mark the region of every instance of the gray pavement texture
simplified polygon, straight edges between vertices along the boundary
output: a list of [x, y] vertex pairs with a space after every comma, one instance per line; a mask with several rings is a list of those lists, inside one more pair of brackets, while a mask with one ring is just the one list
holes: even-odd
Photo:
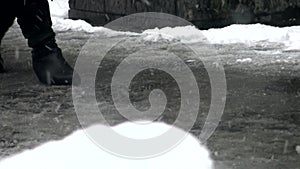
[[[212, 154], [217, 169], [300, 169], [300, 156], [295, 149], [300, 142], [300, 51], [285, 51], [278, 53], [282, 46], [275, 44], [263, 44], [250, 47], [242, 44], [226, 45], [215, 45], [193, 44], [194, 47], [202, 48], [203, 52], [202, 60], [214, 65], [222, 64], [225, 69], [227, 85], [227, 96], [226, 105], [223, 116], [217, 129], [213, 135], [206, 143]], [[72, 100], [72, 87], [65, 87], [45, 86], [39, 83], [32, 70], [31, 63], [30, 50], [27, 46], [18, 26], [14, 25], [9, 31], [2, 42], [2, 55], [6, 63], [8, 72], [0, 75], [0, 159], [28, 149], [33, 148], [48, 141], [61, 139], [75, 130], [81, 127], [76, 116]], [[149, 49], [153, 51], [175, 51], [182, 54], [182, 58], [192, 70], [198, 83], [201, 97], [199, 114], [196, 123], [190, 132], [199, 135], [210, 105], [211, 93], [211, 88], [208, 76], [200, 59], [188, 55], [183, 47], [173, 42], [149, 42], [138, 40], [135, 42], [121, 45], [112, 49], [106, 56], [98, 71], [96, 85], [96, 93], [99, 106], [109, 124], [114, 125], [125, 121], [124, 117], [119, 114], [114, 106], [110, 92], [110, 83], [114, 71], [123, 58], [134, 50]], [[149, 106], [148, 96], [151, 90], [159, 88], [164, 91], [168, 99], [166, 109], [159, 119], [167, 123], [172, 123], [176, 117], [180, 104], [180, 92], [173, 78], [164, 72], [155, 70], [147, 70], [135, 77], [131, 84], [130, 99], [139, 110], [147, 110]], [[66, 59], [73, 67], [81, 49], [92, 35], [84, 32], [66, 31], [68, 32], [57, 32], [57, 41]], [[160, 57], [146, 55], [134, 58], [151, 62], [164, 63], [168, 66], [176, 68], [176, 64], [165, 56]], [[245, 58], [252, 58], [250, 63], [236, 61]], [[86, 116], [89, 123], [93, 124], [93, 117]], [[104, 36], [102, 43], [107, 43]]]

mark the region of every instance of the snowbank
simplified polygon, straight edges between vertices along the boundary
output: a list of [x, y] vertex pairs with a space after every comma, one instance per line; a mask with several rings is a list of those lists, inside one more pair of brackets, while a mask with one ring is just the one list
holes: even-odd
[[[163, 39], [171, 41], [176, 40], [180, 40], [184, 43], [194, 43], [208, 41], [209, 43], [220, 44], [226, 44], [243, 43], [251, 46], [260, 43], [278, 43], [283, 44], [286, 46], [285, 50], [300, 50], [300, 26], [287, 27], [281, 28], [259, 24], [253, 24], [251, 25], [232, 25], [224, 28], [218, 29], [200, 30], [195, 27], [191, 26], [179, 27], [172, 28], [168, 27], [160, 29], [159, 28], [144, 31], [142, 34], [145, 40], [150, 41], [157, 41]], [[59, 0], [51, 1], [49, 0], [54, 29], [57, 31], [66, 31], [70, 30], [75, 31], [83, 31], [93, 33], [91, 32], [100, 31], [108, 36], [112, 36], [122, 34], [132, 34], [134, 33], [123, 32], [119, 32], [111, 30], [101, 27], [94, 27], [85, 21], [79, 20], [74, 21], [74, 20], [67, 19], [69, 7], [68, 0]]]
[[150, 32], [170, 35], [177, 39], [179, 39], [185, 43], [189, 43], [202, 42], [206, 40], [211, 43], [218, 44], [227, 44], [242, 43], [250, 45], [254, 45], [258, 43], [264, 42], [277, 43], [283, 43], [289, 50], [296, 49], [300, 49], [300, 26], [288, 27], [281, 28], [259, 24], [253, 24], [251, 25], [232, 25], [224, 28], [218, 29], [211, 29], [202, 31], [193, 26], [177, 27], [173, 28], [167, 27], [168, 28], [146, 30], [145, 33], [149, 33]]
[[163, 38], [164, 37], [168, 39], [170, 39], [170, 36], [174, 38], [172, 39], [177, 39], [184, 43], [192, 43], [201, 42], [206, 40], [206, 38], [202, 32], [200, 30], [193, 26], [187, 26], [183, 27], [176, 27], [174, 28], [168, 27], [160, 29], [156, 28], [154, 29], [150, 29], [143, 32], [142, 34], [149, 34], [155, 36], [157, 35], [155, 34], [161, 34]]
[[70, 0], [53, 0], [55, 1], [48, 0], [50, 8], [51, 15], [53, 24], [53, 28], [57, 31], [67, 31], [69, 30], [78, 31], [93, 32], [97, 30], [99, 30], [102, 28], [97, 28], [93, 27], [88, 23], [82, 20], [73, 20], [67, 19], [68, 17], [69, 6], [68, 1]]
[[222, 44], [243, 43], [251, 45], [261, 42], [282, 43], [287, 46], [288, 49], [300, 49], [300, 26], [288, 27], [281, 28], [259, 24], [255, 24], [251, 25], [233, 25], [220, 29], [211, 29], [206, 31], [202, 31], [205, 37], [212, 43]]
[[127, 34], [131, 35], [135, 33], [125, 32], [119, 32], [115, 31], [102, 27], [94, 27], [85, 21], [81, 20], [74, 20], [68, 19], [69, 4], [68, 3], [69, 0], [53, 0], [55, 1], [48, 0], [50, 8], [51, 16], [53, 24], [53, 29], [57, 31], [66, 31], [70, 30], [75, 31], [82, 31], [90, 33], [97, 32], [101, 32], [106, 35], [109, 36], [116, 36], [122, 34]]

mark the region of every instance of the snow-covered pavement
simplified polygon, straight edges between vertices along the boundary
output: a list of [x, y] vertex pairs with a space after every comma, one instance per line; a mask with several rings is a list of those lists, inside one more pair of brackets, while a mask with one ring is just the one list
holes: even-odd
[[[74, 21], [67, 18], [67, 0], [55, 0], [50, 2], [54, 27], [57, 33], [57, 41], [63, 52], [65, 58], [73, 65], [82, 48], [95, 31], [102, 36], [97, 42], [102, 46], [111, 38], [129, 37], [132, 42], [140, 42], [133, 46], [118, 46], [109, 53], [98, 74], [99, 80], [96, 85], [96, 91], [99, 97], [99, 104], [109, 124], [117, 124], [125, 120], [116, 110], [110, 96], [110, 81], [115, 69], [121, 58], [136, 50], [151, 49], [159, 51], [174, 51], [180, 54], [185, 62], [193, 71], [199, 84], [199, 88], [201, 96], [201, 109], [196, 125], [191, 131], [194, 135], [199, 135], [210, 104], [210, 83], [201, 60], [211, 63], [217, 67], [223, 65], [225, 70], [227, 83], [227, 100], [225, 110], [219, 126], [213, 136], [208, 140], [207, 145], [215, 161], [227, 165], [226, 169], [235, 169], [296, 168], [300, 166], [298, 148], [300, 137], [299, 99], [300, 95], [300, 58], [298, 42], [299, 27], [277, 28], [259, 24], [251, 25], [234, 25], [221, 29], [200, 30], [190, 26], [185, 27], [154, 29], [147, 30], [140, 34], [129, 32], [118, 32], [101, 27], [94, 27], [83, 21]], [[8, 72], [0, 75], [0, 115], [1, 119], [0, 128], [0, 158], [34, 147], [51, 140], [61, 139], [80, 127], [76, 117], [72, 100], [72, 90], [68, 87], [49, 87], [40, 85], [32, 71], [30, 50], [16, 23], [9, 31], [2, 42], [2, 55], [8, 67]], [[146, 72], [132, 82], [132, 102], [139, 108], [146, 110], [149, 105], [149, 93], [152, 88], [163, 89], [170, 100], [165, 115], [160, 119], [163, 121], [172, 122], [179, 107], [180, 95], [176, 84], [173, 79], [160, 72]], [[181, 48], [175, 48], [179, 40], [202, 51], [203, 57], [199, 58], [192, 57]], [[168, 62], [168, 66], [175, 68], [173, 60], [152, 58], [150, 55], [142, 54], [139, 59], [144, 59], [150, 62]], [[88, 117], [92, 122], [94, 117]], [[224, 167], [217, 167], [217, 169], [224, 169]]]

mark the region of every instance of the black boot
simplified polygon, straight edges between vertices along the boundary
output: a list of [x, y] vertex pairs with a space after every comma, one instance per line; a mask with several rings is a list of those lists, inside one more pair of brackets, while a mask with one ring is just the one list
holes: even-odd
[[1, 52], [0, 54], [0, 73], [6, 72], [5, 71], [4, 66], [4, 62], [1, 56]]
[[72, 80], [75, 85], [76, 85], [80, 83], [80, 78], [75, 72], [74, 76], [74, 80], [73, 77], [73, 70], [70, 66], [65, 60], [62, 55], [61, 49], [56, 45], [55, 40], [51, 40], [47, 42], [44, 45], [33, 48], [32, 54], [33, 68], [37, 76], [40, 81], [41, 82], [48, 85], [72, 85]]

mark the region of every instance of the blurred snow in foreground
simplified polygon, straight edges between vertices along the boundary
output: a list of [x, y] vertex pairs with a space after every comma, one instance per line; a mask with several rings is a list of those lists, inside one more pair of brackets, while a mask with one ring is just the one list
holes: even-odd
[[[286, 27], [281, 28], [259, 24], [252, 24], [250, 25], [232, 25], [224, 28], [218, 29], [200, 30], [195, 27], [191, 26], [179, 27], [172, 28], [168, 27], [160, 29], [156, 28], [156, 29], [147, 30], [142, 33], [147, 41], [157, 41], [161, 39], [172, 40], [176, 39], [180, 40], [184, 43], [190, 43], [205, 42], [206, 39], [209, 43], [220, 44], [228, 44], [241, 43], [246, 44], [252, 46], [258, 43], [277, 43], [284, 44], [285, 46], [284, 50], [300, 50], [300, 26]], [[100, 32], [105, 34], [109, 36], [113, 36], [123, 34], [133, 34], [128, 32], [119, 32], [111, 30], [101, 27], [93, 27], [88, 23], [84, 21], [80, 20], [73, 20], [67, 19], [69, 7], [68, 0], [59, 0], [51, 1], [49, 0], [50, 9], [53, 22], [53, 26], [56, 31], [66, 31], [70, 30], [75, 31], [83, 31], [91, 33], [94, 32]]]
[[[204, 145], [202, 145], [196, 137], [176, 127], [163, 123], [157, 123], [145, 122], [139, 123], [126, 122], [111, 128], [100, 124], [92, 126], [84, 130], [79, 130], [61, 140], [48, 142], [31, 150], [28, 150], [21, 153], [0, 161], [0, 168], [3, 169], [85, 169], [97, 169], [101, 168], [106, 169], [164, 169], [170, 168], [175, 169], [213, 169], [214, 162], [210, 157], [210, 153]], [[155, 154], [157, 148], [163, 152], [158, 151], [157, 154], [150, 155], [150, 158], [133, 159], [129, 157], [123, 156], [121, 152], [125, 152], [130, 154], [133, 152], [141, 153], [141, 150], [148, 152], [153, 149]], [[103, 139], [105, 137], [113, 137], [108, 133], [114, 131], [127, 141], [124, 145], [120, 145], [118, 140], [114, 140], [101, 142], [97, 142], [93, 138]], [[176, 139], [181, 138], [176, 144], [169, 146], [170, 140], [165, 137], [159, 137], [172, 129], [171, 135]], [[131, 140], [139, 141], [143, 146], [139, 151], [130, 146], [126, 147], [131, 144]], [[109, 149], [106, 144], [119, 145], [124, 147], [119, 153]], [[86, 132], [93, 133], [94, 137], [88, 136]]]

